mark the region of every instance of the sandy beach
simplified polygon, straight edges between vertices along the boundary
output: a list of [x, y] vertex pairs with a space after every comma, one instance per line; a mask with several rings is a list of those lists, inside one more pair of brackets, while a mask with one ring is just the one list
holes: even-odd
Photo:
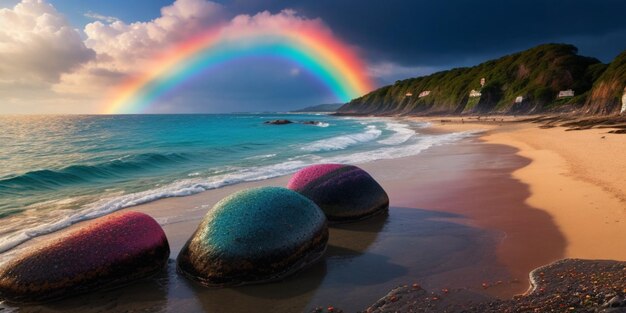
[[201, 0], [124, 1], [0, 0], [0, 313], [188, 313], [406, 313], [626, 313], [626, 0], [601, 0], [588, 3], [545, 1], [358, 1], [229, 1]]
[[626, 260], [626, 244], [622, 241], [613, 239], [626, 238], [626, 180], [623, 175], [626, 171], [626, 136], [609, 133], [610, 129], [592, 129], [577, 131], [567, 131], [562, 127], [544, 129], [533, 123], [516, 123], [513, 117], [494, 117], [497, 121], [479, 121], [466, 118], [453, 118], [443, 123], [434, 119], [430, 119], [436, 129], [443, 131], [455, 131], [480, 128], [486, 131], [481, 139], [488, 143], [511, 146], [519, 150], [518, 155], [531, 160], [529, 165], [514, 172], [512, 176], [530, 188], [530, 196], [525, 201], [528, 205], [541, 209], [550, 215], [566, 239], [565, 257], [572, 258], [603, 259]]
[[[480, 135], [452, 144], [433, 147], [416, 156], [361, 164], [388, 192], [390, 199], [389, 214], [357, 223], [331, 226], [328, 252], [323, 261], [281, 282], [269, 284], [226, 289], [208, 289], [197, 286], [176, 275], [174, 261], [182, 246], [196, 228], [201, 218], [218, 200], [235, 191], [256, 186], [285, 186], [289, 176], [225, 187], [182, 198], [168, 198], [128, 209], [148, 213], [163, 225], [171, 247], [170, 263], [167, 270], [153, 278], [120, 289], [92, 294], [43, 306], [23, 307], [23, 312], [72, 311], [96, 312], [107, 311], [189, 312], [203, 310], [209, 312], [299, 312], [331, 305], [350, 312], [364, 309], [397, 286], [416, 283], [428, 290], [466, 289], [480, 296], [506, 299], [529, 289], [528, 275], [531, 270], [565, 257], [626, 260], [625, 242], [616, 239], [626, 238], [626, 182], [619, 176], [625, 169], [626, 136], [606, 134], [607, 130], [567, 132], [562, 128], [539, 129], [537, 124], [505, 122], [461, 122], [456, 119], [443, 123], [431, 118], [432, 127], [421, 132], [438, 132], [484, 130]], [[53, 234], [31, 241], [26, 246], [47, 238]]]

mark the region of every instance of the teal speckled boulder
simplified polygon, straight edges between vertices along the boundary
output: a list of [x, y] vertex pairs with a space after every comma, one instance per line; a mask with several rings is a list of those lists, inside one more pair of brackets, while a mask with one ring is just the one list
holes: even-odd
[[326, 218], [320, 208], [309, 199], [289, 189], [278, 187], [262, 187], [240, 191], [221, 200], [207, 214], [192, 237], [186, 243], [177, 258], [177, 269], [179, 273], [205, 286], [229, 286], [273, 281], [281, 279], [318, 260], [325, 252], [328, 239], [328, 230]]

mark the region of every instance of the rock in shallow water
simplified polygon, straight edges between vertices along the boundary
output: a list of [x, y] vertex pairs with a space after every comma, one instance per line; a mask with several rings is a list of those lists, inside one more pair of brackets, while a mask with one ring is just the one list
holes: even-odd
[[280, 120], [275, 120], [265, 121], [264, 124], [279, 125], [281, 125], [292, 124], [293, 122], [289, 120], [282, 120], [278, 119]]
[[223, 286], [267, 282], [281, 279], [318, 260], [326, 249], [328, 238], [328, 231], [326, 219], [323, 213], [312, 201], [293, 191], [279, 187], [263, 187], [245, 190], [235, 193], [218, 202], [207, 214], [194, 234], [182, 249], [177, 260], [177, 270], [185, 276], [205, 286]]
[[152, 275], [162, 269], [167, 263], [170, 251], [167, 239], [160, 225], [151, 217], [142, 213], [130, 212], [115, 213], [88, 223], [82, 227], [36, 245], [4, 264], [0, 271], [0, 297], [11, 302], [26, 303], [43, 302], [104, 288], [111, 288], [128, 283], [134, 280]]
[[338, 164], [321, 164], [307, 167], [294, 174], [288, 183], [287, 187], [300, 193], [312, 200], [322, 209], [330, 221], [349, 221], [362, 219], [386, 211], [389, 205], [389, 198], [383, 188], [365, 171], [355, 166]]

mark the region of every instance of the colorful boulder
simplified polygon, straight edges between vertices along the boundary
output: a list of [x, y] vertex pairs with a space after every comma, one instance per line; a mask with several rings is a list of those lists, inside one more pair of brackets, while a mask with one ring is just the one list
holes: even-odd
[[151, 217], [143, 213], [126, 211], [109, 215], [91, 222], [80, 228], [34, 246], [5, 264], [0, 270], [0, 297], [11, 302], [24, 303], [43, 302], [104, 288], [112, 288], [153, 274], [163, 269], [167, 263], [170, 251], [167, 239], [160, 225]]
[[325, 213], [329, 221], [337, 222], [358, 220], [387, 211], [389, 204], [389, 198], [383, 188], [365, 171], [355, 166], [338, 164], [321, 164], [307, 167], [294, 174], [288, 183], [287, 187], [304, 195], [317, 204]]
[[192, 237], [188, 240], [177, 258], [177, 271], [187, 277], [205, 286], [229, 286], [267, 282], [281, 279], [320, 259], [325, 251], [328, 239], [328, 231], [326, 219], [323, 213], [312, 201], [293, 191], [279, 187], [262, 187], [240, 191], [221, 200], [207, 214]]

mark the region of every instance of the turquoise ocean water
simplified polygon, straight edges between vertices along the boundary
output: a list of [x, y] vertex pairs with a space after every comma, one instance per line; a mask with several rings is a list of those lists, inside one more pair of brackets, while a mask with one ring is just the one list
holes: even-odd
[[[179, 197], [243, 182], [261, 180], [292, 173], [308, 165], [327, 162], [356, 164], [381, 159], [390, 159], [414, 155], [432, 146], [451, 142], [470, 135], [466, 133], [435, 135], [418, 134], [424, 124], [377, 118], [344, 118], [325, 115], [287, 114], [226, 114], [220, 115], [25, 116], [0, 116], [0, 252], [6, 251], [34, 237], [58, 230], [80, 221], [104, 215], [119, 209], [168, 197]], [[321, 121], [318, 125], [293, 124], [285, 125], [267, 125], [262, 122], [274, 119], [289, 119], [295, 121]]]

